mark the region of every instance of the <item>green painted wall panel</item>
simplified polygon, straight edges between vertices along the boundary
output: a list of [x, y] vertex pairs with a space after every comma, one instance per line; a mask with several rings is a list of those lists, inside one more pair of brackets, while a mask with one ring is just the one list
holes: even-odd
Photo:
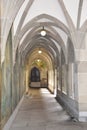
[[23, 95], [25, 89], [23, 84], [24, 84], [23, 76], [24, 70], [23, 72], [23, 67], [21, 65], [20, 56], [18, 51], [17, 49], [16, 59], [15, 59], [16, 61], [14, 65], [13, 64], [13, 55], [12, 38], [12, 30], [10, 30], [6, 45], [5, 54], [5, 59], [3, 63], [2, 64], [1, 70], [2, 82], [1, 86], [2, 90], [1, 101], [1, 117], [2, 129], [3, 127], [6, 123], [9, 118], [13, 112], [20, 100]]
[[7, 41], [5, 55], [5, 59], [2, 66], [2, 105], [1, 109], [2, 117], [2, 125], [6, 122], [8, 118], [11, 114], [12, 110], [12, 42], [11, 35], [11, 31], [10, 31]]

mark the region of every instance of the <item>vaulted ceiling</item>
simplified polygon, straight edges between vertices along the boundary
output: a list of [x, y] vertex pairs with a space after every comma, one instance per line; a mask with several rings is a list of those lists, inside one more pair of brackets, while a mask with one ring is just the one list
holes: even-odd
[[[24, 58], [25, 58], [29, 50], [33, 49], [38, 46], [39, 48], [40, 46], [42, 47], [48, 50], [49, 50], [49, 54], [54, 53], [54, 54], [52, 55], [56, 55], [56, 58], [60, 50], [61, 47], [63, 51], [65, 55], [66, 54], [66, 50], [67, 40], [69, 36], [72, 40], [73, 39], [71, 34], [76, 30], [81, 29], [87, 22], [87, 0], [14, 0], [3, 0], [1, 4], [2, 4], [3, 9], [2, 10], [2, 16], [3, 20], [2, 25], [2, 35], [4, 35], [6, 40], [6, 38], [8, 35], [10, 27], [13, 25], [14, 41], [14, 53], [16, 53], [16, 50], [19, 45], [19, 49]], [[47, 33], [46, 37], [42, 37], [40, 34], [40, 32], [43, 26], [47, 32]], [[3, 42], [3, 44], [5, 44], [5, 40]], [[55, 54], [55, 51], [58, 52]], [[7, 18], [7, 22], [6, 20]]]

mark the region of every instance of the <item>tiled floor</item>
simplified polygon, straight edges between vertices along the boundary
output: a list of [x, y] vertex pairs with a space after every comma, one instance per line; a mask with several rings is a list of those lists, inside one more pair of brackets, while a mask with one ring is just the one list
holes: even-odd
[[56, 101], [53, 95], [51, 95], [47, 89], [31, 89], [29, 95], [30, 96], [25, 96], [23, 102], [15, 119], [13, 122], [12, 126], [11, 126], [10, 130], [87, 130], [87, 123], [82, 124], [84, 123], [75, 122], [71, 121], [69, 116], [67, 114], [62, 108]]

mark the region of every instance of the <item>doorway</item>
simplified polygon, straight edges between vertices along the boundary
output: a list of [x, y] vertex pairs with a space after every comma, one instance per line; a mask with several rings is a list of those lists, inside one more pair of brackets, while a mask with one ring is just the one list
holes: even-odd
[[41, 86], [40, 83], [40, 72], [38, 68], [36, 67], [35, 67], [31, 69], [30, 78], [30, 87], [40, 87]]
[[35, 68], [32, 68], [31, 72], [30, 81], [33, 82], [40, 82], [40, 72], [38, 68], [34, 67]]

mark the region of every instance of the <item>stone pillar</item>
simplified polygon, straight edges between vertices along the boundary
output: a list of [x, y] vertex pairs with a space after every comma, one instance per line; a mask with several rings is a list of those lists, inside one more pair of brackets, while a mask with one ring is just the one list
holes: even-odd
[[[1, 49], [0, 51], [0, 130], [1, 128]], [[1, 42], [0, 44], [1, 46]], [[1, 47], [0, 46], [0, 48], [1, 48]]]
[[55, 88], [54, 92], [56, 96], [57, 94], [57, 87], [58, 83], [57, 78], [58, 80], [57, 73], [57, 69], [55, 67]]
[[[0, 38], [0, 129], [1, 129], [1, 38]], [[1, 36], [1, 24], [0, 24], [0, 36]], [[0, 12], [0, 14], [2, 13]], [[1, 10], [0, 10], [1, 11]]]
[[78, 37], [79, 35], [78, 40], [79, 38], [78, 43], [79, 41], [78, 45], [79, 43], [78, 49], [77, 47], [75, 51], [76, 55], [77, 66], [78, 72], [77, 70], [78, 85], [78, 98], [79, 112], [79, 120], [82, 121], [87, 121], [87, 32], [86, 34], [85, 32], [83, 37], [83, 33], [80, 32], [78, 35]]
[[26, 93], [28, 93], [29, 89], [29, 67], [27, 62], [26, 67]]

